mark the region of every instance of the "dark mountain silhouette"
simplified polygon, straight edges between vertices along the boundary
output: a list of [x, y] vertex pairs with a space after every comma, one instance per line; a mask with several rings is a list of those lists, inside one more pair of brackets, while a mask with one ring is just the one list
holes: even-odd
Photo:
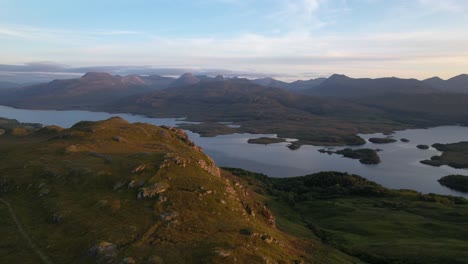
[[320, 78], [307, 80], [305, 81], [301, 80], [295, 81], [291, 83], [281, 81], [271, 78], [262, 78], [260, 79], [255, 79], [251, 81], [254, 83], [263, 86], [276, 88], [280, 88], [289, 90], [294, 91], [300, 91], [308, 89], [315, 87], [319, 85], [327, 79], [325, 78]]
[[149, 76], [138, 76], [146, 83], [144, 84], [148, 85], [157, 90], [161, 89], [165, 89], [169, 87], [171, 83], [172, 83], [177, 79], [170, 77], [165, 77], [158, 75], [151, 75]]
[[168, 84], [169, 80], [163, 77], [159, 78], [154, 76], [143, 78], [137, 75], [121, 76], [97, 72], [90, 72], [80, 78], [63, 80], [57, 80], [47, 83], [29, 86], [9, 91], [0, 98], [0, 102], [17, 107], [54, 109], [73, 108], [88, 108], [131, 95], [140, 94], [153, 91], [158, 88], [166, 88]]
[[437, 90], [431, 86], [423, 82], [413, 79], [386, 78], [372, 79], [368, 78], [358, 79], [354, 79], [344, 75], [334, 74], [320, 85], [314, 88], [304, 91], [304, 93], [317, 96], [326, 96], [350, 98], [373, 96], [388, 94], [424, 94], [436, 92]]
[[263, 78], [257, 79], [252, 80], [253, 83], [263, 86], [268, 87], [278, 88], [287, 89], [289, 85], [289, 83], [281, 81], [268, 77], [267, 78]]
[[432, 93], [428, 94], [396, 94], [380, 96], [360, 98], [355, 101], [371, 107], [378, 108], [392, 114], [391, 119], [403, 122], [410, 122], [414, 124], [423, 126], [444, 125], [450, 125], [459, 124], [468, 125], [468, 94], [446, 93]]
[[221, 82], [202, 82], [192, 85], [176, 87], [134, 97], [126, 100], [127, 106], [136, 107], [143, 111], [159, 111], [174, 116], [199, 116], [203, 115], [205, 119], [210, 116], [221, 118], [256, 116], [266, 118], [282, 118], [286, 115], [292, 117], [304, 116], [304, 114], [325, 115], [345, 114], [350, 112], [350, 109], [363, 113], [369, 109], [350, 102], [324, 98], [320, 98], [293, 93], [283, 89], [261, 86], [244, 79], [231, 79]]
[[440, 89], [442, 90], [444, 87], [446, 83], [446, 81], [438, 77], [434, 77], [430, 78], [423, 80], [423, 82], [430, 85], [435, 88]]
[[318, 78], [303, 81], [305, 80], [300, 80], [290, 83], [290, 85], [289, 90], [296, 91], [302, 91], [311, 88], [316, 87], [323, 83], [323, 82], [327, 80], [327, 78]]
[[468, 93], [468, 75], [466, 74], [462, 74], [457, 76], [456, 76], [447, 80], [444, 80], [438, 77], [435, 77], [427, 79], [422, 82], [424, 82], [440, 90], [445, 92], [464, 93]]

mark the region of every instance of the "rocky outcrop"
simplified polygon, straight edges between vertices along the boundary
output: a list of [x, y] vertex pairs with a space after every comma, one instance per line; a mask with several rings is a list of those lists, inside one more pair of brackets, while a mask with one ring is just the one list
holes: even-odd
[[197, 163], [202, 169], [215, 176], [220, 177], [221, 175], [220, 169], [219, 169], [211, 158], [208, 158], [209, 162], [207, 162], [204, 160], [199, 160]]
[[[193, 159], [186, 159], [172, 154], [168, 154], [163, 162], [159, 167], [160, 169], [167, 168], [168, 168], [174, 165], [179, 166], [185, 168], [188, 164], [192, 164], [194, 162]], [[219, 177], [221, 176], [221, 173], [219, 167], [217, 167], [215, 163], [211, 158], [207, 157], [207, 161], [203, 159], [197, 160], [196, 163], [199, 167], [207, 172], [212, 175]]]
[[118, 254], [117, 247], [116, 245], [105, 241], [101, 241], [101, 242], [94, 246], [89, 250], [90, 255], [97, 258], [97, 262], [108, 263], [114, 263], [116, 258]]
[[148, 187], [140, 188], [137, 195], [138, 199], [151, 198], [155, 197], [157, 195], [166, 191], [169, 186], [169, 184], [165, 183], [156, 183], [153, 185]]
[[132, 174], [139, 173], [143, 172], [146, 168], [146, 165], [141, 165], [132, 170], [131, 174], [132, 172]]
[[181, 157], [169, 154], [170, 155], [166, 155], [166, 157], [164, 161], [160, 166], [160, 169], [167, 168], [168, 168], [173, 165], [176, 165], [185, 168], [187, 165], [188, 161]]
[[161, 126], [161, 128], [168, 130], [174, 134], [182, 141], [186, 143], [193, 149], [199, 152], [202, 152], [202, 149], [194, 144], [195, 143], [191, 141], [188, 136], [183, 130], [172, 127], [165, 126]]
[[174, 211], [169, 211], [171, 212], [166, 212], [161, 214], [160, 217], [162, 221], [168, 222], [173, 220], [179, 216], [179, 213]]

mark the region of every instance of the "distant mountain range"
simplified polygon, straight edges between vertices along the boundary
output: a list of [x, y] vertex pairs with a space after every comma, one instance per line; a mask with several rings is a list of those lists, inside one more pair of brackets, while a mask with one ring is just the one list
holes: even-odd
[[327, 78], [321, 78], [306, 80], [307, 81], [300, 80], [289, 83], [273, 79], [274, 78], [263, 78], [259, 79], [255, 79], [251, 81], [259, 85], [277, 88], [288, 89], [286, 90], [297, 91], [302, 91], [316, 87], [323, 83], [323, 82], [327, 80]]
[[355, 79], [342, 75], [334, 74], [319, 85], [305, 90], [303, 92], [310, 95], [321, 96], [329, 96], [351, 98], [389, 94], [422, 94], [438, 92], [438, 90], [430, 85], [421, 81], [414, 79], [385, 78], [373, 79], [365, 78], [359, 79]]
[[[266, 87], [279, 88], [315, 96], [320, 96], [350, 98], [357, 98], [367, 96], [375, 96], [387, 94], [422, 94], [438, 92], [461, 93], [468, 93], [468, 75], [464, 74], [445, 80], [438, 77], [431, 78], [421, 81], [415, 79], [387, 78], [379, 78], [375, 79], [365, 78], [351, 78], [347, 76], [338, 74], [334, 74], [328, 78], [319, 78], [307, 80], [300, 80], [292, 82], [286, 82], [272, 78], [249, 79], [249, 81], [255, 84]], [[215, 77], [211, 77], [206, 75], [194, 75], [190, 73], [186, 73], [177, 78], [165, 77], [158, 75], [147, 75], [143, 76], [135, 75], [122, 76], [99, 72], [89, 72], [81, 78], [62, 80], [56, 80], [47, 84], [35, 85], [20, 84], [8, 81], [0, 81], [0, 89], [16, 88], [23, 87], [40, 90], [47, 86], [65, 85], [69, 88], [78, 86], [82, 89], [89, 90], [84, 86], [90, 86], [95, 87], [97, 82], [101, 88], [105, 89], [139, 85], [148, 89], [146, 90], [157, 90], [196, 84], [202, 82], [206, 82], [223, 81], [229, 79], [241, 79], [236, 77], [228, 78], [224, 78], [221, 74]], [[81, 84], [74, 85], [73, 82]], [[115, 80], [111, 80], [113, 75]]]
[[[356, 79], [336, 74], [327, 79], [322, 78], [288, 83], [272, 79], [225, 78], [219, 75], [215, 77], [186, 73], [178, 78], [164, 77], [157, 75], [146, 76], [130, 75], [126, 76], [112, 75], [108, 73], [90, 72], [79, 78], [60, 80], [24, 87], [0, 90], [0, 104], [27, 109], [77, 109], [144, 114], [149, 116], [166, 117], [187, 117], [192, 121], [215, 122], [224, 121], [242, 124], [242, 132], [257, 133], [278, 133], [281, 137], [297, 138], [306, 143], [328, 145], [360, 143], [355, 133], [374, 132], [402, 128], [412, 125], [420, 126], [450, 124], [468, 124], [468, 90], [464, 82], [465, 74], [446, 81], [434, 78], [423, 81], [412, 79], [386, 78], [372, 79]], [[206, 131], [213, 131], [214, 127], [210, 126]]]
[[55, 80], [51, 82], [12, 89], [2, 90], [0, 102], [5, 104], [28, 108], [50, 108], [54, 109], [73, 108], [81, 109], [95, 106], [110, 102], [123, 97], [150, 92], [155, 90], [167, 88], [174, 80], [173, 78], [164, 77], [152, 75], [144, 77], [135, 75], [123, 76], [113, 75], [106, 73], [90, 72], [79, 78], [60, 80]]
[[440, 90], [445, 92], [449, 92], [468, 93], [468, 76], [467, 74], [463, 74], [454, 77], [447, 80], [444, 80], [438, 77], [435, 77], [424, 80], [423, 82], [428, 84]]

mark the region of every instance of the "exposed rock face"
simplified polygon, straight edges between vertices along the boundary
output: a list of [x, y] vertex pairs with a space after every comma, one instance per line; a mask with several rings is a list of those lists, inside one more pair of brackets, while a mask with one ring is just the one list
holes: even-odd
[[198, 152], [202, 152], [201, 148], [197, 146], [190, 140], [188, 136], [183, 130], [171, 127], [166, 126], [162, 126], [160, 127], [168, 130], [176, 134], [179, 139], [186, 143], [194, 149], [198, 151]]
[[66, 146], [65, 152], [66, 154], [79, 152], [80, 150], [78, 146], [76, 145], [71, 145], [67, 147]]
[[89, 251], [90, 255], [96, 257], [98, 260], [98, 262], [110, 263], [114, 262], [113, 261], [117, 256], [117, 246], [114, 244], [104, 241], [103, 241], [92, 247]]
[[137, 195], [138, 199], [148, 198], [152, 198], [156, 196], [158, 194], [166, 191], [169, 186], [167, 183], [156, 183], [153, 185], [148, 187], [140, 188]]
[[219, 169], [211, 158], [209, 158], [209, 162], [208, 163], [204, 160], [200, 160], [197, 162], [200, 167], [212, 175], [219, 177], [221, 176], [221, 174], [220, 169]]
[[168, 222], [173, 220], [179, 216], [179, 213], [174, 211], [170, 211], [172, 212], [166, 212], [160, 215], [162, 221], [164, 221]]
[[133, 169], [131, 173], [133, 174], [143, 172], [146, 168], [146, 166], [145, 165], [141, 165], [139, 166], [134, 169]]
[[167, 155], [165, 160], [164, 161], [160, 166], [161, 170], [163, 168], [168, 168], [172, 165], [177, 165], [181, 167], [186, 167], [188, 162], [184, 159], [178, 156], [172, 155]]
[[5, 134], [5, 130], [4, 129], [0, 129], [0, 136], [4, 134]]

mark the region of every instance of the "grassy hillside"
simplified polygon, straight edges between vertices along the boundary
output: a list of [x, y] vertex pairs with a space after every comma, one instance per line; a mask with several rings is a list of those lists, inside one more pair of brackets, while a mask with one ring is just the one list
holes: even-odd
[[468, 200], [462, 198], [429, 194], [425, 195], [413, 191], [405, 190], [400, 191], [390, 190], [358, 176], [334, 172], [326, 172], [302, 177], [277, 179], [236, 169], [228, 169], [234, 174], [243, 178], [246, 183], [254, 188], [265, 197], [269, 206], [277, 216], [278, 228], [298, 236], [313, 238], [317, 237], [323, 242], [365, 262], [378, 264], [387, 263], [468, 263], [468, 251], [466, 251], [466, 238], [468, 234]]
[[7, 132], [0, 137], [0, 234], [0, 262], [7, 263], [49, 263], [183, 263], [350, 263], [358, 261], [316, 240], [295, 237], [276, 228], [275, 217], [256, 193], [236, 176], [220, 172], [211, 159], [189, 140], [184, 132], [175, 129], [142, 124], [130, 124], [118, 117], [100, 122], [81, 122], [69, 129], [46, 127], [28, 134], [16, 135]]

